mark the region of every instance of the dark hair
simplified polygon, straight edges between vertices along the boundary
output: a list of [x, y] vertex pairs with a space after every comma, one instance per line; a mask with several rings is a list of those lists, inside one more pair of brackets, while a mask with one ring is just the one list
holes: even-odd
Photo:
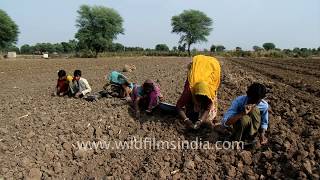
[[123, 84], [123, 85], [128, 86], [131, 84], [126, 80], [125, 80]]
[[201, 108], [201, 109], [206, 110], [210, 108], [210, 106], [212, 103], [211, 99], [207, 96], [205, 95], [195, 95], [195, 98], [199, 101]]
[[146, 82], [142, 85], [143, 88], [143, 92], [144, 94], [152, 92], [154, 89], [154, 84], [152, 83], [146, 83]]
[[75, 70], [74, 73], [75, 78], [76, 76], [80, 76], [81, 78], [81, 70]]
[[250, 99], [259, 100], [265, 98], [267, 92], [266, 91], [266, 87], [262, 84], [258, 83], [254, 83], [250, 85], [247, 90], [247, 95]]
[[61, 78], [65, 76], [66, 76], [66, 71], [64, 70], [59, 70], [58, 73], [58, 77]]

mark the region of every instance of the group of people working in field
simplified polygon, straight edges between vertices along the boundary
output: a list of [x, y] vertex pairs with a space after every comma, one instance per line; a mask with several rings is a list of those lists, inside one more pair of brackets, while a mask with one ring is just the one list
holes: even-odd
[[[219, 61], [213, 57], [199, 55], [194, 57], [188, 68], [187, 78], [184, 85], [184, 89], [181, 96], [176, 103], [175, 110], [180, 117], [187, 128], [197, 129], [200, 127], [215, 127], [220, 125], [226, 131], [230, 130], [232, 140], [239, 141], [253, 141], [259, 135], [261, 144], [267, 144], [267, 139], [265, 135], [269, 123], [268, 116], [268, 104], [264, 99], [266, 95], [266, 87], [262, 84], [258, 83], [254, 83], [249, 86], [245, 95], [239, 96], [233, 100], [229, 108], [225, 113], [220, 123], [216, 120], [218, 105], [218, 100], [217, 93], [220, 85], [221, 69]], [[106, 96], [114, 96], [124, 98], [130, 102], [134, 109], [136, 117], [140, 118], [140, 110], [144, 110], [150, 114], [164, 99], [161, 93], [159, 85], [152, 80], [148, 79], [141, 85], [129, 82], [127, 77], [116, 71], [111, 72], [107, 77], [108, 83], [104, 86], [104, 90], [92, 96], [86, 96], [91, 92], [91, 88], [87, 80], [81, 77], [81, 70], [74, 70], [74, 76], [68, 76], [64, 70], [61, 70], [57, 73], [59, 78], [57, 84], [56, 94], [60, 96], [68, 95], [77, 98], [97, 99]]]

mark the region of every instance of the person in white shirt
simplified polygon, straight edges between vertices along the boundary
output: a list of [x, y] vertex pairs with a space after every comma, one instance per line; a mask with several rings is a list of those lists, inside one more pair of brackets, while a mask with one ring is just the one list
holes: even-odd
[[75, 70], [74, 73], [74, 77], [70, 86], [71, 96], [75, 97], [76, 98], [81, 98], [87, 94], [91, 92], [92, 89], [91, 88], [87, 80], [86, 79], [81, 77], [81, 73], [82, 74], [80, 70]]

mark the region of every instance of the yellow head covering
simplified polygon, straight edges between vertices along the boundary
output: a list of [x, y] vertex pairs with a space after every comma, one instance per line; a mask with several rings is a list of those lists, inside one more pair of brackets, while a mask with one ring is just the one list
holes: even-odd
[[217, 59], [213, 57], [201, 55], [196, 55], [193, 59], [190, 69], [188, 73], [188, 79], [190, 88], [193, 95], [204, 95], [211, 99], [213, 102], [216, 97], [217, 93], [220, 83], [220, 78], [221, 68], [219, 63]]

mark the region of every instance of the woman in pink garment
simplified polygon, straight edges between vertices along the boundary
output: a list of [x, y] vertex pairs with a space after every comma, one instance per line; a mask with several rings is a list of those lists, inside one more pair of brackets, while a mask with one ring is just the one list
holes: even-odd
[[160, 91], [160, 88], [158, 84], [157, 84], [152, 80], [149, 79], [144, 82], [142, 86], [136, 85], [135, 84], [131, 93], [131, 98], [134, 106], [135, 112], [136, 117], [139, 118], [140, 116], [140, 108], [145, 109], [147, 113], [151, 113], [154, 108], [159, 104], [159, 102], [163, 100], [163, 97]]

